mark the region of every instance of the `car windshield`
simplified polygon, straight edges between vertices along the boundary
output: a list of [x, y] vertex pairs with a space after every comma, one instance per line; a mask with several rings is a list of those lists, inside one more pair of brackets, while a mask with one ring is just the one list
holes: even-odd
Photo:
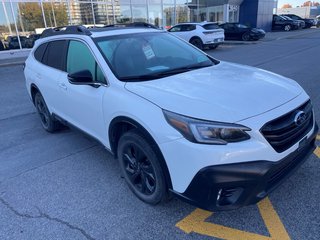
[[113, 72], [120, 81], [142, 81], [156, 79], [196, 69], [211, 66], [216, 63], [218, 63], [218, 61], [211, 58], [199, 50], [167, 32], [155, 32], [151, 33], [144, 33], [128, 34], [106, 37], [97, 38], [95, 41], [99, 49]]
[[239, 28], [249, 28], [249, 27], [243, 24], [237, 24], [235, 25]]

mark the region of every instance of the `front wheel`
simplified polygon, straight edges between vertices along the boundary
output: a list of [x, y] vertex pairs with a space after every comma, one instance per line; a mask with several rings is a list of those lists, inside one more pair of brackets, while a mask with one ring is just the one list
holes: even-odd
[[154, 205], [166, 199], [167, 197], [167, 193], [164, 175], [160, 165], [159, 158], [156, 153], [150, 145], [136, 129], [123, 134], [119, 140], [118, 151], [118, 156], [121, 172], [131, 190], [138, 198], [147, 203]]
[[285, 31], [290, 31], [291, 29], [291, 25], [285, 25], [284, 28]]

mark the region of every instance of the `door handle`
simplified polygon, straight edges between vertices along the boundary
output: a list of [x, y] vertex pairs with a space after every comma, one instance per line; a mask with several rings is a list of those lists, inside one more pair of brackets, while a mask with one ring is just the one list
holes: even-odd
[[67, 90], [67, 86], [63, 83], [59, 83], [59, 87], [63, 89], [63, 90]]

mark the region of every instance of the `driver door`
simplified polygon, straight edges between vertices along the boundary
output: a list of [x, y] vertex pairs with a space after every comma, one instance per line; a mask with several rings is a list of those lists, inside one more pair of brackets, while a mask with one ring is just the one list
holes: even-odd
[[89, 85], [85, 85], [72, 84], [68, 79], [68, 74], [70, 74], [86, 70], [90, 70], [92, 77], [93, 82], [107, 83], [100, 67], [97, 63], [91, 49], [83, 42], [76, 40], [70, 40], [68, 47], [66, 63], [66, 71], [60, 79], [58, 83], [61, 99], [59, 109], [61, 109], [61, 117], [73, 125], [101, 141], [106, 135], [106, 128], [103, 115], [102, 100], [105, 92], [107, 88], [103, 86], [97, 87]]

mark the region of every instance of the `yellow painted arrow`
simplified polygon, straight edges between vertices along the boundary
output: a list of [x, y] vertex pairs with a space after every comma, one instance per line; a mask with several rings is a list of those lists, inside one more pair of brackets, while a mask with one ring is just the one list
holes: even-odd
[[205, 220], [214, 214], [211, 212], [199, 209], [194, 210], [192, 213], [176, 224], [176, 226], [182, 230], [187, 233], [195, 232], [200, 234], [227, 240], [291, 240], [279, 217], [273, 207], [269, 199], [265, 197], [265, 199], [258, 203], [258, 207], [263, 220], [269, 232], [270, 236], [265, 236], [254, 233], [244, 231], [212, 223], [206, 222]]

